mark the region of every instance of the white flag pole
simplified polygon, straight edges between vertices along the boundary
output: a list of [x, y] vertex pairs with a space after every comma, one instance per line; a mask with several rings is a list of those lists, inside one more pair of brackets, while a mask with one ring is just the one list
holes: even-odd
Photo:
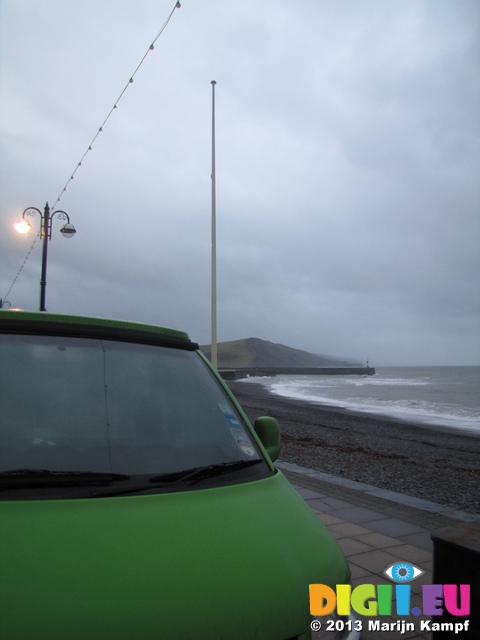
[[211, 82], [212, 86], [212, 172], [211, 176], [212, 182], [212, 238], [211, 243], [212, 247], [211, 266], [211, 363], [217, 369], [217, 311], [216, 272], [216, 210], [215, 155], [215, 90], [216, 80]]

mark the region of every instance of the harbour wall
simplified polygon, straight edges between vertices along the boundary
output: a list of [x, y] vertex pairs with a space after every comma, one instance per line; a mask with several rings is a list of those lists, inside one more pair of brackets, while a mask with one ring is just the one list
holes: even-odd
[[237, 380], [248, 377], [274, 377], [278, 375], [364, 375], [371, 376], [376, 374], [375, 368], [371, 367], [271, 367], [244, 367], [240, 368], [219, 369], [220, 374], [224, 380]]

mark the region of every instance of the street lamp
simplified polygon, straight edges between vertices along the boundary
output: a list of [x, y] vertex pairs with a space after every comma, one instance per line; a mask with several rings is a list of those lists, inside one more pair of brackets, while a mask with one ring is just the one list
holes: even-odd
[[38, 213], [41, 217], [40, 232], [40, 236], [43, 237], [42, 262], [42, 268], [40, 284], [40, 311], [46, 311], [45, 305], [46, 287], [47, 256], [48, 250], [48, 242], [51, 238], [52, 228], [52, 220], [54, 216], [66, 222], [60, 230], [63, 236], [70, 239], [76, 233], [76, 229], [70, 222], [68, 214], [62, 210], [51, 211], [47, 201], [43, 214], [37, 207], [29, 207], [24, 211], [22, 216], [15, 225], [15, 229], [20, 233], [27, 233], [31, 228], [30, 221], [24, 216], [33, 216]]

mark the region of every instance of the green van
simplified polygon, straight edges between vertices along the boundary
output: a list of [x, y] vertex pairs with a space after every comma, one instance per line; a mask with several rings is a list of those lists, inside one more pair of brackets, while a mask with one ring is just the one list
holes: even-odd
[[142, 324], [53, 314], [2, 310], [0, 316], [0, 635], [9, 640], [162, 640], [193, 639], [289, 640], [310, 638], [309, 583], [322, 583], [332, 586], [350, 581], [348, 565], [338, 545], [273, 463], [280, 451], [279, 428], [274, 418], [261, 417], [252, 425], [216, 371], [184, 332]]

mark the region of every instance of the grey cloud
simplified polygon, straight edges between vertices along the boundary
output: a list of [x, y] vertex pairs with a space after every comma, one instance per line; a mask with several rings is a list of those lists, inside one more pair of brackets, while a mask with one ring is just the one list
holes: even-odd
[[[278, 2], [228, 4], [215, 0], [196, 3], [184, 0], [58, 204], [74, 217], [78, 235], [67, 243], [55, 229], [49, 256], [47, 307], [58, 311], [115, 316], [182, 327], [201, 343], [210, 341], [210, 169], [211, 79], [217, 79], [217, 227], [219, 340], [255, 336], [307, 350], [392, 364], [472, 364], [480, 362], [479, 277], [480, 204], [479, 139], [480, 82], [478, 78], [480, 7], [475, 0], [420, 0], [389, 4], [379, 0]], [[32, 241], [17, 237], [10, 227], [27, 205], [41, 206], [57, 197], [100, 123], [172, 7], [166, 0], [131, 5], [120, 0], [113, 15], [109, 3], [99, 0], [72, 5], [53, 0], [42, 3], [2, 1], [1, 145], [0, 296], [6, 294]], [[36, 309], [41, 255], [38, 242], [9, 297], [12, 304]]]

